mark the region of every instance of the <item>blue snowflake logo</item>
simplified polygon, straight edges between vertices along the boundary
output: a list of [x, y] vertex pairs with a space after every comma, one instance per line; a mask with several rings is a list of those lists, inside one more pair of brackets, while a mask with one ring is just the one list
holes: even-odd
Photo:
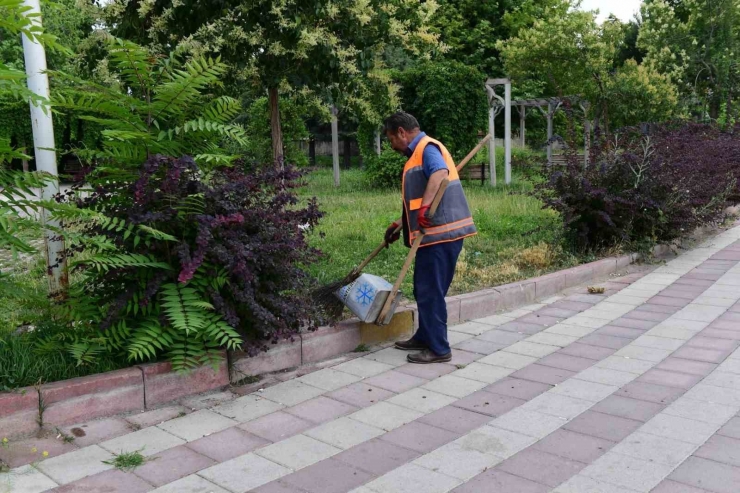
[[359, 288], [356, 297], [356, 302], [364, 306], [368, 305], [372, 303], [375, 297], [376, 291], [371, 285], [367, 283], [363, 283]]

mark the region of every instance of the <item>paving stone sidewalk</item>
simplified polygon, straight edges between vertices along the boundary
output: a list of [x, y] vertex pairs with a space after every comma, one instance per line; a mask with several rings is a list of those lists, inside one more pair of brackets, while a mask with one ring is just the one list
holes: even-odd
[[[453, 358], [449, 364], [409, 365], [405, 353], [389, 347], [240, 397], [228, 392], [190, 400], [189, 409], [177, 406], [78, 425], [86, 434], [72, 443], [28, 441], [26, 445], [50, 449], [50, 457], [37, 463], [16, 455], [9, 474], [0, 474], [0, 492], [304, 493], [546, 493], [661, 493], [738, 492], [740, 481], [740, 227], [733, 228], [643, 276], [635, 275], [609, 282], [604, 295], [577, 294], [547, 300], [527, 308], [450, 327]], [[128, 473], [103, 463], [115, 454], [137, 450], [152, 460]]]

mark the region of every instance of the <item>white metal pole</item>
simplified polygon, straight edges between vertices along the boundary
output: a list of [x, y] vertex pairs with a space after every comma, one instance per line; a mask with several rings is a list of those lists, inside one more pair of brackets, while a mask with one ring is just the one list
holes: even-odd
[[495, 145], [495, 112], [493, 104], [495, 100], [494, 91], [490, 86], [486, 86], [489, 99], [489, 127], [488, 132], [491, 136], [488, 143], [489, 157], [490, 182], [493, 187], [497, 185]]
[[548, 140], [547, 145], [547, 158], [548, 164], [552, 164], [552, 140], [554, 131], [553, 128], [553, 117], [555, 109], [553, 108], [555, 107], [553, 103], [549, 101], [548, 105], [547, 122], [547, 136]]
[[339, 187], [340, 185], [339, 151], [338, 136], [338, 120], [337, 116], [338, 112], [337, 107], [333, 105], [331, 109], [332, 117], [331, 123], [332, 137], [332, 147], [333, 167], [334, 183], [335, 187]]
[[378, 156], [381, 154], [381, 139], [380, 130], [376, 130], [375, 133], [375, 142], [374, 140], [375, 147], [375, 151]]
[[[50, 95], [48, 77], [46, 73], [47, 66], [44, 46], [23, 34], [22, 40], [27, 78], [27, 85], [30, 91], [44, 98], [44, 103], [30, 103], [30, 107], [36, 167], [38, 171], [47, 173], [53, 177], [41, 191], [41, 199], [50, 201], [59, 190], [59, 186], [52, 117], [48, 103]], [[46, 227], [45, 232], [45, 245], [50, 295], [57, 296], [64, 293], [68, 286], [66, 263], [64, 256], [64, 239]], [[31, 8], [24, 15], [32, 15], [31, 21], [41, 28], [40, 5], [39, 0], [24, 0], [24, 5]], [[49, 219], [47, 210], [41, 209], [41, 220], [43, 225], [59, 228], [58, 222]]]
[[511, 148], [512, 144], [511, 139], [511, 83], [507, 82], [505, 85], [505, 134], [504, 138], [505, 144], [505, 182], [508, 186], [511, 182]]

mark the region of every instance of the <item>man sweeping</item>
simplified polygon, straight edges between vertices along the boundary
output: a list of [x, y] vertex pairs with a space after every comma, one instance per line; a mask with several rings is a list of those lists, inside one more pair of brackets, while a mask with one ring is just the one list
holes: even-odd
[[[395, 344], [398, 349], [421, 351], [407, 356], [408, 362], [425, 364], [451, 361], [451, 350], [447, 335], [447, 312], [445, 298], [453, 278], [458, 257], [463, 246], [463, 239], [477, 233], [452, 157], [444, 146], [421, 131], [417, 120], [410, 114], [399, 111], [384, 121], [384, 131], [393, 149], [409, 158], [403, 169], [402, 186], [403, 214], [401, 219], [388, 226], [385, 235], [386, 242], [390, 244], [398, 240], [401, 234], [394, 232], [402, 223], [405, 246], [409, 247], [423, 229], [423, 239], [415, 258], [414, 279], [414, 295], [417, 302], [419, 317], [419, 328], [412, 338]], [[428, 212], [437, 191], [445, 178], [450, 181], [434, 217], [429, 217]]]

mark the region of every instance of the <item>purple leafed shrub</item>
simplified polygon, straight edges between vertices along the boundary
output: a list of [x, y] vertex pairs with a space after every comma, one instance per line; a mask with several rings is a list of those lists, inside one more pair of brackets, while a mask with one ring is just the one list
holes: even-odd
[[541, 168], [543, 176], [534, 193], [548, 207], [556, 210], [562, 214], [567, 233], [577, 248], [591, 250], [625, 244], [633, 248], [671, 240], [694, 231], [697, 226], [722, 221], [728, 197], [738, 196], [738, 178], [740, 174], [740, 141], [735, 134], [723, 132], [713, 126], [688, 123], [655, 126], [648, 134], [635, 128], [624, 129], [613, 135], [598, 136], [590, 154], [590, 165], [584, 169], [583, 159], [575, 154], [576, 145], [570, 145], [565, 166], [545, 166]]
[[[181, 358], [180, 345], [200, 345], [206, 350], [244, 343], [243, 348], [252, 355], [266, 347], [266, 342], [292, 337], [302, 327], [313, 328], [317, 314], [304, 296], [309, 280], [301, 267], [316, 260], [321, 253], [307, 244], [304, 230], [316, 224], [322, 215], [314, 199], [301, 207], [294, 192], [300, 173], [293, 168], [262, 167], [247, 172], [238, 161], [233, 168], [220, 168], [205, 175], [190, 157], [175, 158], [156, 156], [145, 162], [134, 184], [118, 184], [98, 176], [93, 194], [77, 202], [79, 207], [103, 213], [107, 219], [88, 227], [87, 235], [101, 235], [117, 249], [113, 252], [96, 250], [91, 260], [81, 255], [78, 267], [84, 269], [86, 294], [103, 308], [99, 323], [110, 338], [124, 339], [124, 348], [137, 357], [142, 353], [140, 345], [145, 343], [141, 327], [157, 326], [149, 336], [158, 340], [162, 350], [143, 351], [143, 356], [151, 356], [151, 351]], [[227, 344], [229, 329], [234, 329], [241, 337]]]

